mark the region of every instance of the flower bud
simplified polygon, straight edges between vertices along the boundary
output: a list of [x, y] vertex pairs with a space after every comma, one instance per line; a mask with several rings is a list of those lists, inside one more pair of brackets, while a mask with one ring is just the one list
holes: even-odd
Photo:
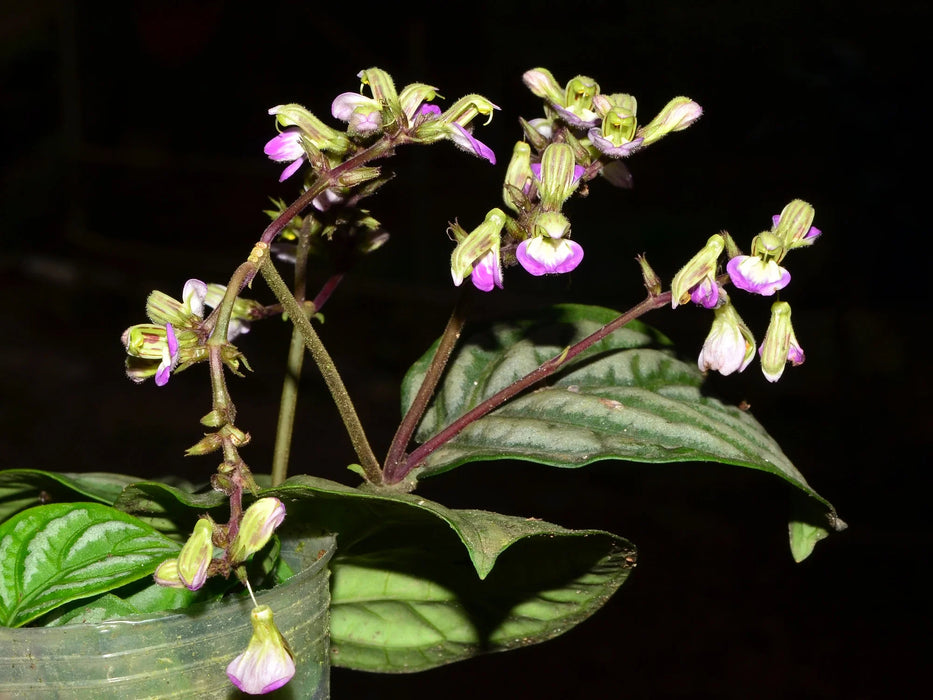
[[724, 248], [725, 243], [722, 235], [716, 234], [709, 238], [705, 246], [683, 267], [677, 272], [672, 281], [671, 288], [671, 303], [673, 308], [685, 303], [691, 298], [691, 292], [705, 280], [711, 280], [715, 285], [715, 277], [719, 258]]
[[178, 574], [178, 560], [174, 558], [163, 561], [158, 565], [153, 575], [155, 582], [159, 585], [167, 587], [180, 588], [184, 588], [185, 585]]
[[552, 103], [558, 104], [562, 103], [565, 96], [565, 92], [559, 85], [551, 73], [547, 69], [541, 68], [536, 68], [526, 71], [523, 75], [523, 81], [533, 94], [537, 96], [545, 99]]
[[702, 108], [696, 103], [686, 97], [676, 97], [669, 102], [653, 120], [638, 130], [638, 135], [644, 139], [642, 146], [646, 146], [658, 140], [669, 133], [685, 129], [695, 122], [702, 114]]
[[662, 281], [651, 267], [644, 255], [637, 255], [636, 259], [640, 265], [643, 278], [644, 285], [650, 296], [653, 297], [660, 295], [663, 287]]
[[265, 604], [254, 608], [251, 612], [251, 621], [253, 628], [253, 633], [246, 651], [235, 658], [226, 668], [226, 672], [231, 682], [239, 689], [249, 694], [263, 694], [271, 692], [285, 685], [295, 674], [294, 656], [287, 642], [275, 625], [271, 608]]
[[[471, 232], [460, 239], [451, 256], [451, 273], [454, 284], [458, 286], [462, 283], [466, 276], [470, 275], [478, 261], [489, 253], [493, 253], [497, 266], [500, 246], [501, 231], [506, 221], [506, 214], [498, 208], [493, 208], [487, 214], [483, 222]], [[457, 236], [457, 228], [451, 227], [452, 232]], [[501, 272], [498, 286], [501, 286]]]
[[782, 375], [788, 360], [795, 366], [802, 364], [805, 359], [804, 353], [795, 336], [791, 323], [791, 306], [786, 302], [779, 301], [773, 304], [771, 319], [763, 342], [759, 349], [760, 360], [763, 374], [771, 382], [777, 382]]
[[527, 196], [533, 184], [533, 177], [530, 165], [530, 146], [525, 141], [519, 141], [514, 146], [513, 153], [506, 172], [503, 189], [503, 198], [506, 205], [517, 213], [521, 213], [526, 207], [528, 200]]
[[815, 215], [815, 209], [809, 204], [797, 198], [784, 207], [780, 215], [773, 216], [773, 234], [781, 240], [786, 249], [810, 245], [821, 234], [820, 230], [811, 225]]
[[182, 548], [177, 561], [178, 576], [184, 586], [191, 590], [197, 590], [203, 586], [207, 577], [207, 570], [213, 558], [213, 524], [208, 518], [200, 518], [197, 522], [191, 535], [188, 540]]
[[248, 508], [244, 514], [235, 538], [229, 549], [229, 559], [235, 563], [243, 562], [250, 556], [264, 547], [271, 537], [275, 530], [282, 522], [285, 516], [285, 507], [279, 499], [273, 497], [259, 498]]
[[544, 151], [540, 164], [531, 167], [538, 177], [538, 189], [540, 199], [545, 210], [558, 211], [566, 200], [576, 189], [584, 168], [576, 165], [572, 148], [565, 143], [552, 143]]

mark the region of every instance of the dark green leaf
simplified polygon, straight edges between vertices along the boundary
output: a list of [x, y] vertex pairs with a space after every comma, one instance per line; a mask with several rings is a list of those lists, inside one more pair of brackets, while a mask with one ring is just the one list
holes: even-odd
[[60, 473], [31, 469], [11, 469], [0, 471], [0, 522], [27, 508], [42, 504], [83, 500], [112, 504], [124, 488], [137, 479], [126, 475], [106, 473]]
[[[612, 459], [652, 463], [692, 461], [718, 462], [757, 469], [779, 476], [823, 505], [817, 525], [833, 529], [844, 527], [829, 503], [814, 491], [772, 438], [750, 413], [725, 404], [701, 392], [703, 376], [695, 364], [679, 361], [670, 350], [658, 346], [658, 337], [641, 324], [629, 324], [596, 344], [539, 385], [473, 423], [428, 456], [414, 475], [421, 479], [476, 460], [521, 459], [559, 467], [579, 467], [598, 460]], [[565, 305], [552, 309], [540, 318], [497, 323], [466, 336], [449, 365], [438, 391], [419, 427], [416, 438], [422, 443], [471, 409], [617, 316], [616, 312], [596, 307]], [[417, 361], [404, 380], [403, 403], [406, 408], [422, 380], [433, 350]]]
[[61, 503], [34, 507], [18, 514], [0, 526], [0, 625], [18, 627], [67, 602], [100, 594], [151, 574], [160, 562], [178, 554], [179, 546], [142, 521], [111, 507], [94, 503]]
[[484, 653], [537, 643], [562, 633], [595, 612], [626, 579], [635, 561], [635, 548], [624, 539], [603, 531], [572, 531], [541, 521], [472, 510], [453, 510], [411, 494], [355, 489], [312, 477], [295, 477], [262, 494], [300, 502], [289, 504], [289, 518], [298, 518], [338, 532], [338, 550], [331, 564], [333, 570], [331, 635], [334, 665], [380, 672], [405, 672], [425, 669]]

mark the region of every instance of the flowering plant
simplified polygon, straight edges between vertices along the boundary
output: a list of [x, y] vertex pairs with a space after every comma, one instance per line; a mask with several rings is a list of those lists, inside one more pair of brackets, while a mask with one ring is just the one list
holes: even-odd
[[[703, 112], [691, 98], [676, 97], [642, 125], [633, 95], [602, 92], [598, 82], [580, 74], [562, 86], [546, 68], [527, 70], [523, 83], [543, 102], [543, 117], [520, 121], [523, 137], [513, 148], [497, 204], [472, 228], [449, 222], [451, 282], [463, 290], [440, 337], [410, 368], [401, 384], [402, 418], [383, 460], [378, 459], [335, 363], [316, 330], [328, 301], [357, 263], [389, 242], [389, 235], [364, 203], [392, 179], [382, 164], [402, 146], [447, 141], [495, 166], [496, 154], [474, 135], [499, 108], [484, 96], [469, 94], [442, 110], [436, 87], [416, 82], [398, 90], [389, 74], [374, 67], [361, 71], [362, 90], [338, 95], [330, 107], [338, 130], [296, 103], [270, 108], [279, 132], [264, 146], [267, 157], [285, 165], [278, 180], [300, 179], [300, 195], [290, 204], [274, 199], [271, 222], [224, 285], [189, 278], [179, 298], [154, 290], [147, 300], [148, 321], [123, 332], [128, 378], [168, 388], [174, 375], [205, 364], [212, 406], [200, 421], [208, 432], [186, 451], [188, 455], [220, 454], [220, 465], [206, 484], [21, 470], [1, 472], [0, 623], [12, 627], [86, 620], [93, 600], [96, 619], [182, 608], [197, 602], [278, 584], [293, 575], [278, 546], [280, 529], [297, 522], [308, 531], [336, 534], [338, 549], [331, 562], [331, 662], [375, 672], [417, 671], [488, 652], [541, 642], [569, 629], [596, 611], [623, 584], [637, 561], [633, 543], [602, 530], [570, 530], [528, 516], [449, 508], [416, 495], [419, 482], [475, 461], [517, 459], [575, 469], [599, 460], [718, 462], [770, 472], [792, 485], [802, 504], [788, 519], [792, 556], [800, 562], [828, 532], [846, 527], [829, 503], [816, 493], [746, 408], [728, 406], [700, 390], [706, 372], [741, 373], [756, 359], [771, 383], [805, 359], [786, 300], [775, 301], [760, 345], [732, 302], [741, 294], [774, 297], [792, 281], [782, 264], [790, 251], [808, 247], [818, 239], [813, 207], [799, 199], [786, 204], [744, 252], [726, 230], [715, 234], [665, 284], [642, 254], [636, 258], [647, 296], [625, 312], [565, 303], [524, 316], [472, 323], [467, 302], [476, 293], [505, 294], [511, 274], [561, 275], [583, 267], [587, 231], [572, 233], [564, 203], [593, 189], [602, 197], [631, 182], [624, 160], [697, 121]], [[291, 324], [292, 336], [274, 453], [269, 470], [252, 470], [241, 455], [251, 438], [240, 424], [227, 378], [251, 369], [236, 340], [270, 318]], [[288, 472], [299, 376], [307, 353], [324, 379], [355, 450], [355, 486]], [[266, 693], [287, 684], [295, 672], [294, 656], [268, 605], [253, 605], [253, 638], [243, 653], [225, 662], [230, 681], [246, 693]], [[669, 339], [639, 320], [649, 312], [689, 304], [711, 310], [711, 329], [695, 364], [679, 360]], [[268, 303], [249, 297], [257, 275], [276, 298]], [[292, 267], [290, 284], [278, 269]], [[320, 291], [307, 293], [320, 275]]]

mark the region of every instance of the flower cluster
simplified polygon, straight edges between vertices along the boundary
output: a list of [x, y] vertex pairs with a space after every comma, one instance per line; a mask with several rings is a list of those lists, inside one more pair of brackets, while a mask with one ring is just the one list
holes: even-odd
[[[158, 290], [152, 291], [147, 299], [146, 310], [151, 323], [134, 325], [125, 330], [120, 338], [127, 352], [126, 367], [127, 376], [137, 384], [152, 376], [157, 386], [165, 386], [173, 372], [183, 370], [208, 358], [208, 352], [205, 343], [208, 331], [204, 326], [204, 308], [218, 305], [226, 290], [223, 285], [207, 284], [197, 279], [189, 279], [184, 285], [181, 302]], [[249, 331], [249, 323], [263, 306], [257, 302], [237, 297], [233, 307], [227, 333], [227, 340], [222, 353], [224, 361], [233, 371], [237, 371], [242, 356], [229, 341]]]
[[[218, 525], [206, 516], [198, 520], [191, 535], [182, 548], [178, 557], [162, 562], [154, 573], [154, 579], [159, 585], [197, 590], [202, 587], [209, 576], [226, 573], [238, 567], [266, 545], [285, 517], [285, 507], [278, 498], [267, 497], [258, 499], [244, 513], [235, 536], [230, 540], [227, 528]], [[264, 605], [256, 605], [251, 614], [253, 634], [246, 651], [235, 658], [225, 669], [229, 678], [239, 689], [251, 694], [264, 694], [285, 685], [295, 673], [294, 658], [287, 642], [275, 626], [271, 609]], [[215, 548], [226, 543], [225, 551], [218, 557]]]
[[[723, 232], [709, 238], [706, 245], [675, 275], [671, 287], [671, 304], [673, 308], [688, 301], [715, 311], [713, 325], [699, 356], [698, 364], [701, 370], [714, 370], [726, 375], [745, 369], [754, 357], [755, 343], [753, 335], [739, 316], [717, 277], [720, 257], [725, 250], [728, 260], [725, 269], [734, 287], [753, 294], [770, 296], [789, 285], [791, 274], [780, 264], [790, 250], [811, 245], [822, 232], [811, 224], [815, 213], [812, 206], [801, 200], [794, 200], [786, 206], [780, 214], [772, 217], [772, 228], [757, 235], [752, 241], [751, 255], [742, 255], [727, 232]], [[788, 360], [794, 367], [804, 362], [805, 355], [795, 335], [790, 321], [791, 309], [787, 302], [777, 301], [772, 306], [771, 321], [758, 351], [764, 376], [771, 382], [779, 381]]]
[[603, 94], [595, 80], [578, 74], [562, 89], [549, 71], [541, 67], [526, 71], [523, 77], [526, 86], [544, 101], [545, 117], [522, 122], [526, 139], [515, 144], [503, 187], [503, 199], [509, 214], [498, 208], [490, 210], [482, 224], [469, 233], [452, 223], [450, 229], [457, 244], [451, 259], [451, 275], [457, 286], [470, 274], [475, 287], [486, 292], [502, 285], [502, 267], [517, 264], [534, 276], [572, 272], [581, 262], [584, 254], [582, 245], [570, 238], [571, 225], [561, 207], [586, 182], [601, 173], [613, 182], [612, 170], [617, 160], [629, 156], [666, 135], [686, 128], [700, 117], [702, 109], [687, 97], [675, 97], [649, 124], [638, 126], [636, 98], [626, 94]]
[[358, 73], [363, 89], [368, 88], [370, 94], [346, 92], [339, 95], [332, 101], [331, 112], [333, 117], [348, 124], [344, 133], [327, 125], [298, 103], [279, 105], [269, 109], [282, 131], [265, 145], [265, 152], [273, 161], [288, 163], [279, 179], [284, 180], [293, 175], [304, 162], [309, 162], [315, 172], [322, 172], [334, 167], [378, 138], [385, 137], [393, 144], [412, 143], [431, 143], [446, 139], [463, 149], [494, 164], [497, 160], [492, 150], [473, 136], [471, 121], [481, 115], [490, 118], [497, 106], [482, 96], [473, 94], [463, 97], [445, 111], [431, 102], [439, 97], [435, 87], [421, 83], [413, 83], [397, 91], [391, 76], [380, 68], [369, 68]]

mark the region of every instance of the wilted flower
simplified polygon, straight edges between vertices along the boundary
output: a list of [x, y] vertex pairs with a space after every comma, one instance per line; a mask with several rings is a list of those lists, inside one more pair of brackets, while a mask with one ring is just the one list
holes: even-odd
[[271, 608], [265, 604], [254, 608], [251, 612], [251, 618], [253, 633], [246, 651], [236, 657], [226, 668], [227, 676], [236, 687], [249, 694], [262, 694], [271, 692], [285, 685], [295, 674], [294, 658], [287, 642], [275, 625]]

